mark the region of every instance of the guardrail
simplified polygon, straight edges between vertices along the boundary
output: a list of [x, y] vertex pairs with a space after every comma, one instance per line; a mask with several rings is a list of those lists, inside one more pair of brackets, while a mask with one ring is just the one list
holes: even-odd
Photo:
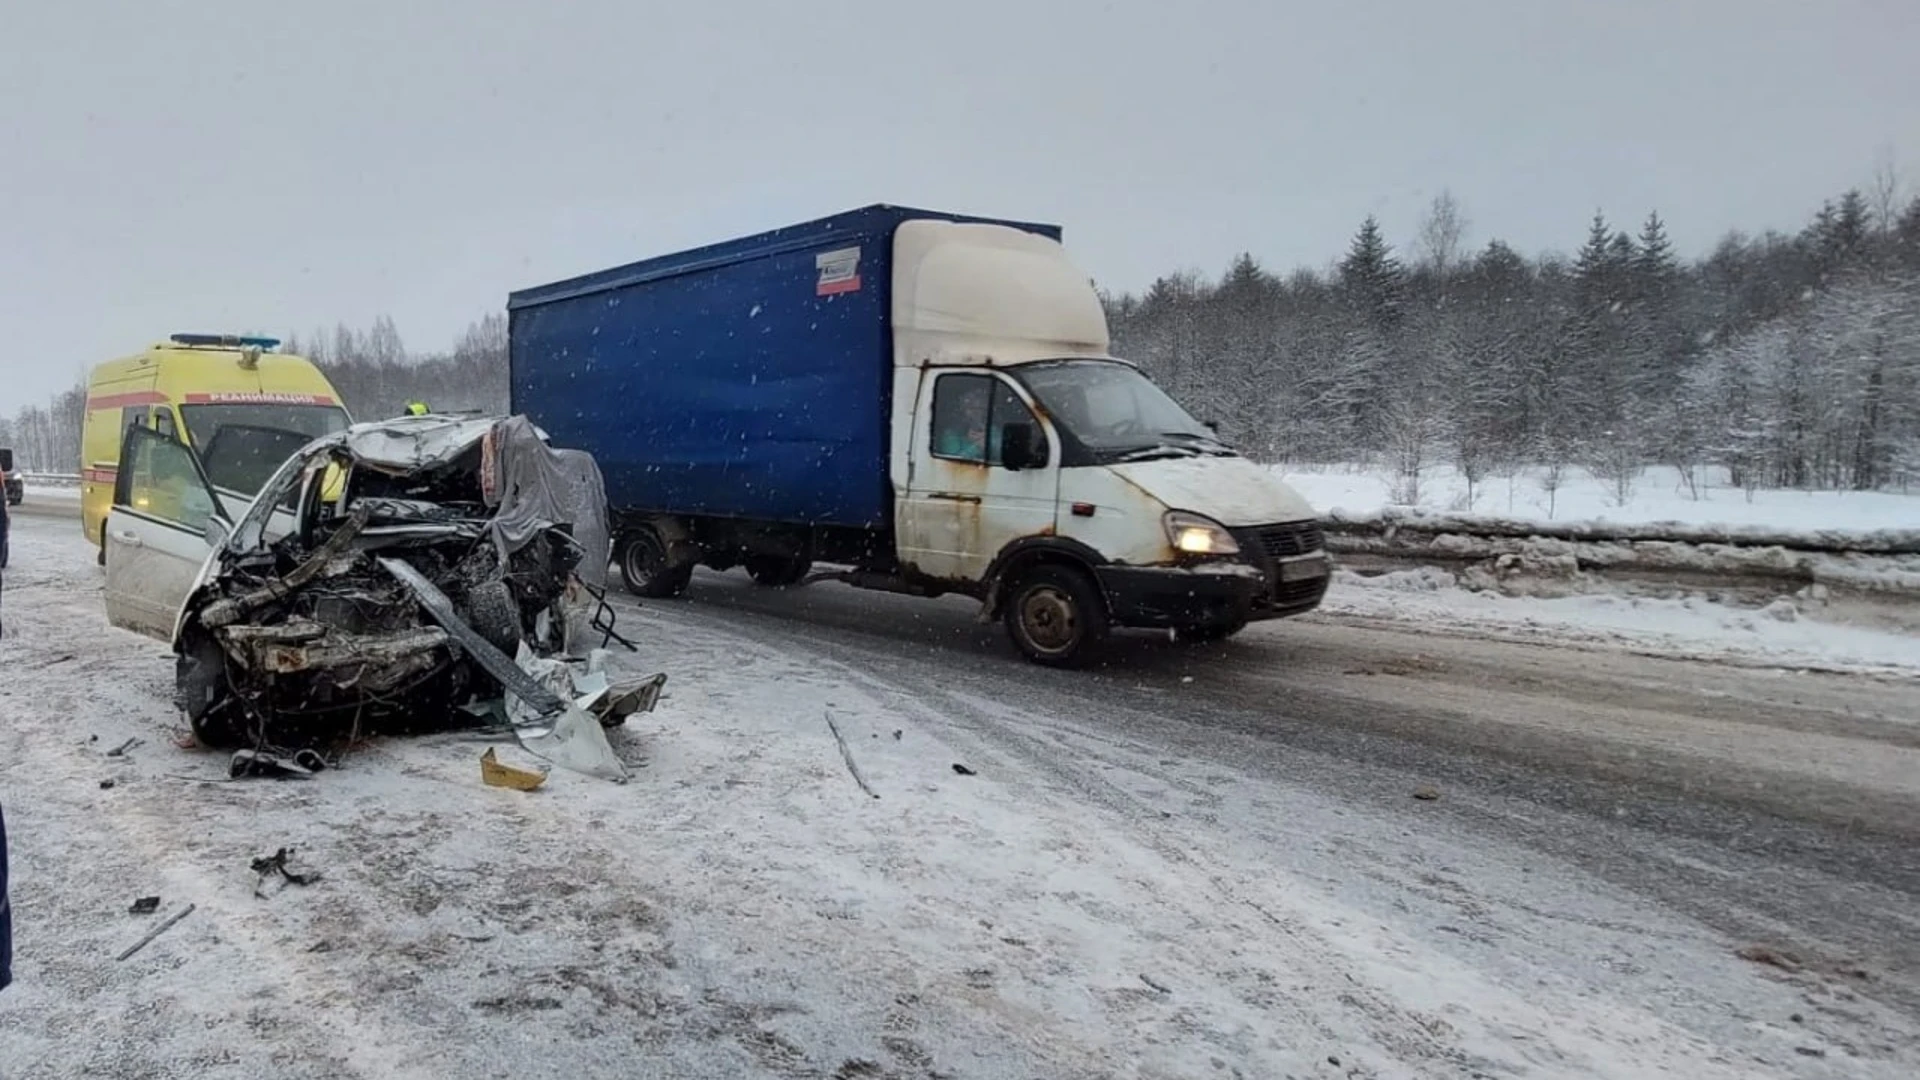
[[46, 473], [23, 473], [19, 474], [24, 482], [30, 486], [53, 487], [79, 487], [83, 479], [80, 474]]

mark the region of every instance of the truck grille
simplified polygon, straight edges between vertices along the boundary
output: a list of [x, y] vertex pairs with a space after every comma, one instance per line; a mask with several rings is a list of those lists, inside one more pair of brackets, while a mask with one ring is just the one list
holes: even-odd
[[1289, 614], [1310, 610], [1319, 604], [1329, 585], [1329, 577], [1324, 575], [1291, 582], [1282, 582], [1277, 564], [1281, 560], [1322, 552], [1325, 546], [1323, 529], [1318, 521], [1309, 520], [1236, 529], [1231, 532], [1241, 547], [1243, 560], [1261, 569], [1266, 587], [1253, 603], [1256, 611]]
[[1241, 540], [1243, 548], [1250, 546], [1274, 559], [1303, 555], [1321, 550], [1324, 546], [1324, 532], [1317, 522], [1308, 521], [1260, 527], [1245, 531], [1252, 542], [1249, 546], [1246, 538]]

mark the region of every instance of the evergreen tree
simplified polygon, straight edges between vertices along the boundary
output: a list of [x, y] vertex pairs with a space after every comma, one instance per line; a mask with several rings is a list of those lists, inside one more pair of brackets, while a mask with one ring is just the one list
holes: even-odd
[[1354, 310], [1372, 323], [1376, 330], [1387, 330], [1397, 325], [1402, 315], [1406, 284], [1405, 270], [1385, 240], [1376, 218], [1370, 214], [1364, 221], [1339, 267], [1341, 283]]
[[1632, 263], [1632, 267], [1637, 286], [1636, 299], [1664, 303], [1668, 299], [1678, 273], [1678, 266], [1662, 220], [1656, 211], [1651, 213], [1642, 228]]

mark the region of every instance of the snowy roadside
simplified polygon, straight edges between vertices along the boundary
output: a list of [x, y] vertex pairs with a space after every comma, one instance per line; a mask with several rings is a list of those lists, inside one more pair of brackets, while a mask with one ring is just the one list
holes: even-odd
[[[647, 650], [637, 663], [672, 677], [661, 709], [614, 739], [640, 775], [623, 787], [561, 773], [531, 795], [480, 786], [477, 745], [454, 738], [380, 742], [312, 782], [218, 782], [220, 759], [171, 746], [163, 650], [103, 626], [91, 550], [61, 522], [25, 522], [16, 534], [0, 692], [0, 783], [15, 847], [19, 984], [0, 998], [0, 1077], [431, 1077], [581, 1075], [778, 1077], [1765, 1076], [1911, 1075], [1911, 1037], [1887, 1058], [1845, 1055], [1855, 1023], [1905, 1034], [1897, 1016], [1770, 1022], [1805, 1009], [1795, 988], [1759, 978], [1717, 937], [1568, 868], [1410, 818], [1408, 809], [1337, 803], [1217, 761], [1184, 762], [1090, 721], [859, 673], [821, 651], [787, 651], [651, 609], [622, 620]], [[324, 879], [256, 898], [248, 861], [284, 846]], [[129, 961], [112, 958], [185, 903], [197, 910]], [[830, 712], [873, 793], [855, 783], [826, 720]], [[127, 915], [135, 896], [160, 895], [159, 916]]]
[[1519, 642], [1550, 643], [1738, 665], [1920, 678], [1920, 636], [1808, 617], [1801, 602], [1784, 596], [1761, 608], [1738, 607], [1697, 595], [1673, 597], [1635, 596], [1609, 591], [1563, 596], [1514, 596], [1488, 590], [1476, 574], [1459, 575], [1434, 566], [1374, 575], [1338, 570], [1321, 610], [1326, 616], [1391, 621], [1449, 634]]

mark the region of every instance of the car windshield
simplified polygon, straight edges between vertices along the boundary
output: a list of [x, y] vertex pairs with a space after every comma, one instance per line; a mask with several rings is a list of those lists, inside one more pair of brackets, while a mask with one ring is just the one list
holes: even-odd
[[1055, 421], [1089, 450], [1105, 459], [1158, 454], [1187, 456], [1227, 451], [1214, 434], [1138, 370], [1124, 363], [1105, 360], [1063, 360], [1024, 365], [1014, 370], [1020, 379]]

